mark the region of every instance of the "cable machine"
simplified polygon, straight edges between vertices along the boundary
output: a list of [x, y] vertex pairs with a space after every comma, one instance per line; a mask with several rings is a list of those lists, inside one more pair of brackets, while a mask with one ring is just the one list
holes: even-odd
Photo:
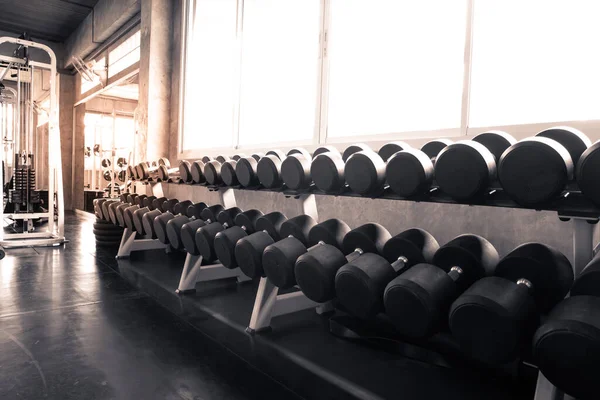
[[[14, 247], [59, 245], [65, 242], [64, 233], [64, 206], [60, 138], [58, 123], [58, 105], [56, 55], [48, 46], [28, 40], [25, 34], [20, 38], [0, 37], [0, 44], [11, 43], [17, 46], [12, 56], [0, 55], [0, 128], [3, 142], [1, 186], [3, 190], [3, 203], [0, 213], [3, 228], [0, 232], [0, 260], [5, 254], [4, 249]], [[42, 110], [34, 101], [34, 91], [36, 83], [36, 70], [49, 71], [49, 111]], [[36, 134], [35, 114], [48, 112], [48, 136]], [[29, 58], [29, 48], [35, 48], [46, 52], [50, 58], [50, 64], [34, 61]], [[43, 166], [46, 160], [45, 154], [34, 154], [42, 148], [47, 152], [47, 168], [42, 168], [48, 175], [45, 181], [36, 177], [36, 155], [39, 159], [37, 164]]]

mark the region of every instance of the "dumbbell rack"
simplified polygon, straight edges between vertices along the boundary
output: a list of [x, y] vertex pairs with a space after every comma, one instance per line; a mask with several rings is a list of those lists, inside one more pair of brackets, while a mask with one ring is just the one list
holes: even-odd
[[[152, 239], [149, 235], [137, 240], [137, 232], [126, 227], [123, 232], [123, 234], [116, 257], [117, 260], [130, 257], [131, 253], [135, 251], [142, 251], [160, 249], [164, 249], [168, 254], [171, 250], [170, 246], [162, 243], [157, 239]], [[161, 183], [150, 183], [152, 193], [157, 197], [163, 197], [163, 189]]]

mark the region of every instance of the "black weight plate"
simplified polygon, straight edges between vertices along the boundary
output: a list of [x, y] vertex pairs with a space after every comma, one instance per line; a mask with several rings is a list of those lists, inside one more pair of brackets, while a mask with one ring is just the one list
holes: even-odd
[[338, 219], [329, 219], [318, 224], [311, 228], [308, 235], [308, 245], [313, 246], [320, 242], [334, 246], [340, 249], [342, 248], [344, 238], [350, 231], [349, 226], [344, 222]]
[[256, 231], [266, 231], [266, 233], [276, 241], [281, 240], [280, 232], [282, 224], [287, 221], [287, 217], [283, 214], [279, 212], [272, 212], [260, 217], [256, 220], [255, 227]]
[[381, 157], [373, 151], [368, 150], [355, 153], [350, 156], [346, 162], [344, 170], [344, 174], [347, 182], [351, 189], [355, 192], [362, 195], [368, 195], [375, 194], [382, 189], [385, 181], [385, 164]]
[[204, 175], [206, 180], [208, 184], [213, 185], [218, 185], [222, 183], [221, 176], [221, 163], [216, 160], [210, 162], [205, 164], [204, 171]]
[[305, 189], [309, 187], [312, 181], [310, 173], [311, 161], [301, 154], [293, 154], [286, 157], [281, 166], [281, 177], [286, 186], [292, 190]]
[[221, 155], [217, 156], [215, 160], [222, 164], [228, 160], [229, 160], [229, 157]]
[[313, 159], [310, 172], [316, 187], [325, 192], [333, 192], [341, 190], [345, 186], [344, 169], [344, 162], [338, 153], [327, 152], [320, 155]]
[[496, 163], [492, 154], [489, 150], [479, 143], [471, 141], [460, 141], [446, 147], [438, 156], [434, 167], [435, 177], [437, 183], [442, 191], [454, 199], [460, 201], [465, 201], [472, 198], [481, 193], [489, 187], [491, 183], [496, 177]]
[[295, 154], [298, 155], [302, 156], [310, 161], [312, 158], [311, 154], [305, 149], [303, 148], [294, 148], [287, 152], [286, 157], [288, 157]]
[[285, 159], [286, 153], [278, 149], [273, 149], [275, 150], [271, 150], [266, 153], [265, 156], [274, 156], [281, 160]]
[[433, 181], [434, 173], [434, 166], [429, 156], [421, 150], [413, 149], [406, 149], [391, 156], [386, 166], [386, 176], [387, 182], [393, 191], [403, 197], [408, 197], [422, 193], [428, 190]]
[[343, 252], [347, 255], [353, 252], [357, 249], [361, 249], [364, 253], [375, 253], [382, 254], [385, 243], [392, 237], [388, 230], [380, 224], [373, 223], [369, 223], [360, 226], [352, 230], [345, 235], [342, 248]]
[[411, 228], [396, 235], [387, 241], [384, 246], [382, 255], [388, 262], [393, 263], [401, 257], [405, 257], [408, 261], [405, 267], [410, 267], [416, 264], [423, 263], [432, 263], [435, 254], [439, 247], [437, 240], [428, 232], [422, 229], [416, 228]]
[[577, 165], [576, 172], [577, 183], [578, 183], [580, 189], [586, 197], [590, 199], [596, 206], [600, 207], [600, 140], [588, 148], [581, 156]]
[[323, 146], [318, 148], [313, 152], [312, 157], [313, 159], [319, 155], [320, 154], [326, 153], [329, 152], [335, 153], [341, 156], [341, 154], [339, 150], [333, 146]]
[[591, 145], [590, 139], [580, 131], [574, 128], [568, 127], [555, 127], [539, 132], [535, 137], [545, 137], [556, 141], [566, 148], [570, 155], [574, 165], [576, 166], [582, 153]]
[[387, 162], [392, 155], [400, 151], [410, 148], [410, 147], [407, 143], [400, 141], [391, 142], [386, 144], [379, 149], [378, 154], [384, 162]]
[[369, 146], [363, 143], [357, 143], [346, 148], [342, 154], [342, 159], [345, 163], [351, 155], [360, 151], [371, 150], [370, 146]]
[[209, 156], [203, 156], [201, 160], [201, 162], [205, 164], [213, 160], [213, 158]]
[[576, 296], [587, 295], [600, 297], [600, 255], [596, 255], [593, 260], [589, 262], [577, 278], [571, 289], [571, 296]]
[[485, 132], [474, 137], [473, 141], [480, 143], [486, 147], [494, 156], [496, 162], [500, 159], [501, 155], [511, 146], [517, 142], [516, 139], [507, 133], [500, 131], [488, 131], [490, 132]]
[[500, 183], [508, 195], [516, 202], [524, 206], [534, 206], [554, 199], [563, 191], [567, 183], [573, 179], [574, 166], [569, 154], [563, 146], [553, 140], [542, 137], [525, 139], [512, 146], [503, 154], [498, 165], [498, 175]]

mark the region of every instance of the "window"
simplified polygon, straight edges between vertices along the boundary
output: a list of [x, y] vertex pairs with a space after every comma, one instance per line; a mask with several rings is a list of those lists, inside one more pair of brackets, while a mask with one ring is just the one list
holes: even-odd
[[332, 0], [330, 34], [328, 48], [330, 65], [329, 72], [328, 137], [334, 137], [459, 128], [461, 123], [461, 113], [466, 16], [466, 1], [428, 0]]
[[187, 22], [185, 76], [183, 80], [181, 151], [194, 155], [197, 149], [248, 149], [303, 144], [315, 146], [331, 143], [459, 136], [491, 128], [534, 133], [539, 127], [531, 124], [568, 123], [578, 128], [579, 121], [590, 121], [600, 129], [600, 61], [594, 50], [600, 27], [595, 18], [600, 14], [600, 3], [590, 0], [572, 2], [540, 0], [518, 1], [440, 0], [187, 0]]
[[474, 9], [473, 46], [470, 105], [470, 126], [491, 126], [581, 120], [600, 119], [600, 58], [597, 54], [597, 39], [600, 35], [600, 26], [597, 21], [600, 10], [600, 3], [596, 1], [557, 1], [537, 0], [521, 1], [517, 0], [487, 1], [476, 0]]
[[108, 78], [112, 77], [134, 64], [140, 60], [141, 31], [139, 30], [115, 48], [109, 52], [108, 58], [109, 62], [108, 67]]
[[186, 117], [184, 123], [183, 149], [187, 150], [205, 147], [229, 147], [233, 145], [234, 123], [234, 103], [236, 60], [238, 60], [236, 32], [236, 15], [237, 9], [236, 0], [203, 0], [195, 2], [195, 10], [192, 10], [190, 23], [194, 28], [188, 44], [187, 59], [184, 113]]
[[321, 4], [320, 0], [245, 0], [244, 4], [239, 139], [240, 145], [263, 144], [287, 141], [311, 141], [315, 131], [319, 67], [319, 44]]
[[80, 75], [81, 83], [81, 95], [91, 90], [101, 84], [101, 79], [98, 73], [106, 68], [106, 59], [104, 57], [94, 63], [93, 69], [95, 73], [93, 75], [93, 80], [89, 80]]

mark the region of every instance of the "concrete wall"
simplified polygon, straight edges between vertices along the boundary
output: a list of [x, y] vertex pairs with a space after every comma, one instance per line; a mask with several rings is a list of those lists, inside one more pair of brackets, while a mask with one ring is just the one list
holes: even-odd
[[[74, 127], [73, 122], [75, 97], [76, 89], [75, 76], [62, 74], [59, 77], [59, 122], [61, 145], [61, 154], [63, 182], [63, 188], [65, 203], [65, 210], [69, 210], [73, 209], [73, 199], [79, 195], [78, 191], [74, 191], [74, 179], [75, 177], [73, 161], [73, 153]], [[83, 146], [80, 153], [83, 155]]]

